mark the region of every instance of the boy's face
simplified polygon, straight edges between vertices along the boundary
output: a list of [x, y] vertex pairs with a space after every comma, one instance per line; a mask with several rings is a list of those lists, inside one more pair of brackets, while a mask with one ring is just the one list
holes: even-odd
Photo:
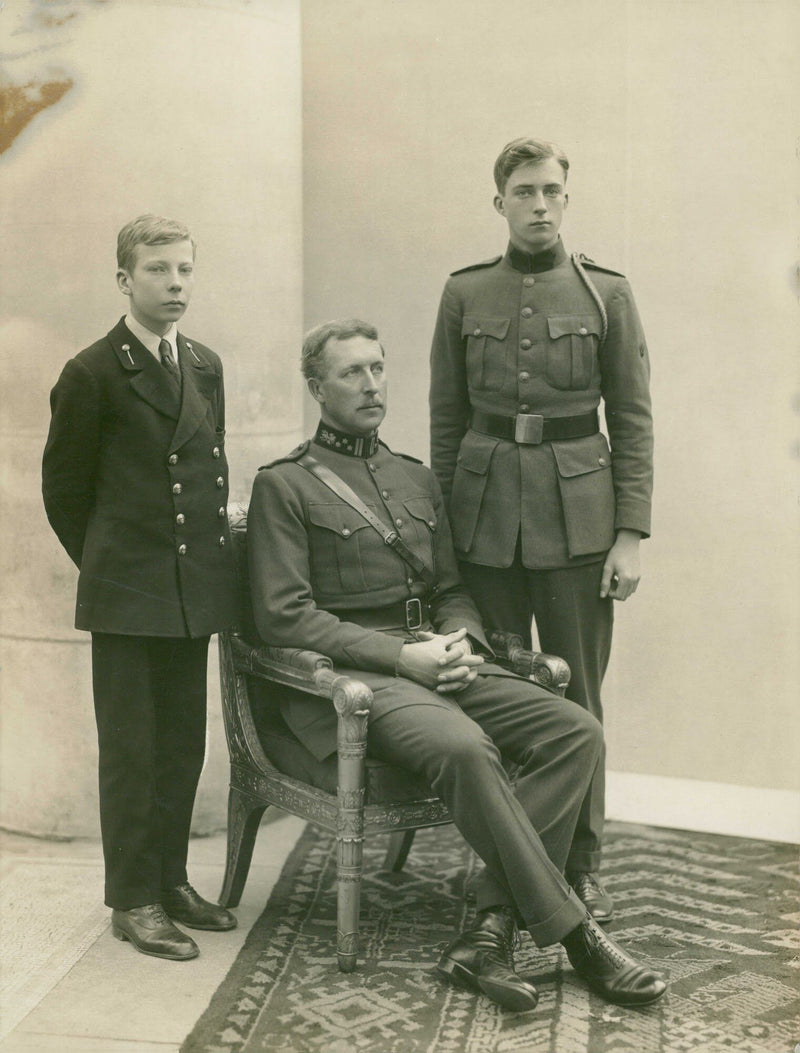
[[166, 244], [152, 245], [138, 244], [135, 249], [135, 261], [131, 271], [120, 269], [117, 273], [118, 287], [123, 294], [129, 297], [131, 315], [144, 326], [159, 335], [163, 335], [173, 323], [182, 317], [190, 300], [193, 286], [194, 254], [191, 241], [187, 239]]
[[510, 239], [518, 248], [534, 254], [549, 248], [556, 243], [563, 215], [568, 203], [568, 196], [565, 189], [565, 174], [559, 162], [553, 157], [538, 163], [529, 162], [517, 167], [509, 177], [503, 194], [495, 196], [494, 203], [496, 209], [508, 222]]

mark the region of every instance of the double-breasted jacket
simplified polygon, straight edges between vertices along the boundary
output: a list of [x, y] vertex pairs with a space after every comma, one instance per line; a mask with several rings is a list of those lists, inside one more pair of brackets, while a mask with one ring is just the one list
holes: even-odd
[[181, 389], [121, 320], [108, 334], [67, 362], [51, 394], [52, 420], [43, 459], [43, 495], [50, 524], [79, 570], [75, 626], [80, 629], [116, 634], [171, 637], [208, 635], [232, 624], [235, 617], [235, 586], [227, 520], [228, 470], [224, 449], [225, 425], [222, 365], [215, 352], [178, 334]]

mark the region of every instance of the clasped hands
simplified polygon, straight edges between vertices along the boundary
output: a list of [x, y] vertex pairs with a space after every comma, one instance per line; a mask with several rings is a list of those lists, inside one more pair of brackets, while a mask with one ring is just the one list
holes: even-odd
[[466, 628], [462, 628], [447, 634], [442, 635], [427, 631], [419, 631], [415, 634], [417, 642], [404, 644], [401, 651], [397, 669], [398, 674], [442, 694], [454, 694], [465, 689], [478, 676], [478, 669], [484, 660], [482, 656], [473, 654]]

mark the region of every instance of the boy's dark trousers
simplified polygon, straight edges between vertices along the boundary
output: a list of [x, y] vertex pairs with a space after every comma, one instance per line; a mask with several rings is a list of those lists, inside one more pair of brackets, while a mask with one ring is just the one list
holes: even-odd
[[160, 901], [161, 891], [185, 882], [187, 853], [193, 803], [205, 753], [207, 656], [209, 637], [181, 638], [130, 636], [92, 632], [92, 649], [94, 700], [98, 732], [100, 816], [105, 864], [105, 903], [121, 911]]

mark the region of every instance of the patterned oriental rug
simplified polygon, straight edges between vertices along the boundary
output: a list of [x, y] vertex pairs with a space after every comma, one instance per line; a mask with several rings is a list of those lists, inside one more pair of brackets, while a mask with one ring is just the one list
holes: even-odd
[[619, 907], [612, 933], [641, 960], [670, 976], [670, 991], [658, 1004], [638, 1010], [624, 1010], [601, 1001], [576, 978], [560, 945], [539, 952], [526, 932], [516, 956], [518, 967], [541, 990], [538, 1008], [526, 1014], [506, 1013], [481, 996], [455, 989], [432, 973], [439, 952], [471, 917], [472, 906], [464, 892], [479, 864], [453, 827], [419, 831], [402, 875], [377, 872], [384, 850], [383, 837], [367, 842], [361, 916], [361, 954], [355, 974], [339, 974], [335, 958], [335, 858], [333, 837], [308, 826], [297, 844], [270, 899], [228, 975], [181, 1049], [186, 1053], [590, 1053], [790, 1053], [800, 1041], [800, 959], [798, 953], [797, 851], [793, 846], [609, 823], [603, 876]]

